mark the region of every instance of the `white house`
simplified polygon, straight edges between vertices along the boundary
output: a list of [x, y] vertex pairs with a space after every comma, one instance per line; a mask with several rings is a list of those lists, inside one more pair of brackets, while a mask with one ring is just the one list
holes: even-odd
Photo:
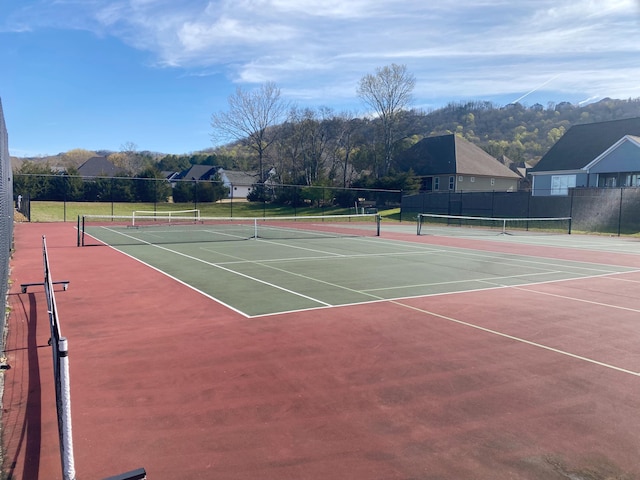
[[259, 174], [256, 172], [249, 172], [225, 170], [221, 168], [217, 170], [225, 187], [229, 187], [229, 198], [236, 199], [244, 199], [250, 194], [253, 189], [255, 184], [259, 181]]

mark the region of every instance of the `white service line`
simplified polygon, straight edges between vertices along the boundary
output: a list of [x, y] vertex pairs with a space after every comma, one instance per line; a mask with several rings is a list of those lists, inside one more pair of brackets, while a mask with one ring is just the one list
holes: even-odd
[[[556, 294], [548, 292], [544, 292], [535, 290], [521, 286], [513, 286], [514, 289], [536, 294], [554, 297], [572, 301], [584, 303], [616, 309], [620, 310], [629, 311], [636, 313], [640, 313], [640, 309], [620, 306], [573, 297], [569, 296]], [[573, 280], [580, 280], [584, 278], [592, 278], [590, 277], [583, 277]]]
[[[259, 283], [266, 285], [273, 288], [317, 303], [326, 306], [332, 306], [332, 305], [323, 301], [314, 298], [274, 284], [230, 269], [202, 259], [173, 250], [163, 246], [144, 241], [141, 242], [153, 247], [184, 257], [197, 262], [205, 264], [210, 266], [247, 279]], [[129, 235], [121, 234], [127, 236]]]
[[590, 358], [575, 354], [555, 348], [494, 330], [450, 317], [409, 305], [396, 301], [390, 302], [402, 307], [455, 323], [479, 330], [488, 333], [549, 351], [563, 355], [579, 360], [597, 365], [627, 374], [640, 377], [640, 372], [634, 371], [620, 367], [595, 360]]

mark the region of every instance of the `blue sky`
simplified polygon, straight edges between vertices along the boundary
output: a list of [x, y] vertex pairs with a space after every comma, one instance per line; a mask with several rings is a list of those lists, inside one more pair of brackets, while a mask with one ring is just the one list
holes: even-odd
[[367, 112], [355, 92], [361, 77], [391, 63], [404, 64], [416, 79], [413, 107], [429, 110], [457, 101], [486, 100], [502, 105], [517, 101], [527, 104], [567, 101], [577, 104], [605, 98], [640, 98], [640, 0], [420, 0], [213, 0], [0, 0], [0, 96], [9, 133], [10, 154], [21, 157], [54, 154], [77, 148], [118, 151], [125, 143], [134, 143], [139, 150], [181, 154], [212, 147], [210, 120], [212, 113], [227, 110], [227, 98], [239, 87], [249, 90], [269, 80], [281, 88], [283, 97], [301, 107], [329, 106], [338, 113], [347, 110], [364, 116]]

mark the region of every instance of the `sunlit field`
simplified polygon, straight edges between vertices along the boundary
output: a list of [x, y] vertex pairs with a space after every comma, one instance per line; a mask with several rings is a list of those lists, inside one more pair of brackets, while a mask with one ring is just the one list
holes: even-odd
[[[79, 215], [131, 215], [133, 211], [143, 210], [161, 213], [169, 211], [184, 210], [198, 208], [201, 216], [224, 217], [236, 216], [251, 217], [281, 215], [291, 216], [298, 215], [330, 215], [355, 213], [353, 208], [326, 207], [312, 207], [296, 208], [285, 206], [265, 204], [256, 202], [233, 201], [235, 202], [198, 203], [196, 207], [193, 202], [187, 203], [133, 203], [99, 202], [66, 202], [44, 201], [31, 201], [31, 222], [76, 222]], [[380, 212], [384, 217], [392, 219], [399, 216], [399, 208]]]

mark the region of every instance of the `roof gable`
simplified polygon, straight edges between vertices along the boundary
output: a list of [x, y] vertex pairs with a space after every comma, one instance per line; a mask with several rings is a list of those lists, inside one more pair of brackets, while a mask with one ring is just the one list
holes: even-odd
[[411, 169], [415, 174], [420, 176], [438, 174], [455, 174], [455, 144], [454, 135], [443, 135], [439, 136], [427, 137], [418, 142], [402, 154], [397, 162], [401, 170], [407, 171]]
[[97, 156], [87, 159], [78, 169], [78, 174], [81, 176], [93, 177], [94, 176], [107, 176], [111, 177], [116, 175], [118, 172], [118, 168], [104, 156]]
[[516, 178], [520, 178], [520, 175], [516, 173], [480, 148], [465, 139], [455, 136], [456, 156], [457, 167], [456, 172], [457, 174], [493, 177]]
[[630, 168], [630, 162], [640, 163], [640, 137], [630, 135], [626, 135], [591, 162], [583, 168], [589, 172], [598, 173], [609, 171], [634, 170], [640, 169], [640, 164], [635, 168]]
[[530, 172], [557, 171], [568, 171], [581, 169], [596, 159], [625, 135], [640, 136], [640, 117], [588, 124], [576, 125], [570, 128], [542, 158], [534, 168]]
[[180, 178], [186, 180], [210, 180], [217, 172], [217, 168], [210, 165], [193, 165], [187, 170], [180, 173]]
[[414, 145], [403, 154], [399, 161], [400, 168], [407, 171], [411, 168], [416, 175], [422, 176], [433, 175], [451, 175], [455, 174], [511, 178], [521, 178], [518, 174], [514, 172], [480, 148], [468, 141], [453, 134], [425, 138]]
[[259, 174], [256, 172], [234, 171], [220, 169], [219, 172], [225, 181], [233, 185], [251, 186], [259, 181]]

